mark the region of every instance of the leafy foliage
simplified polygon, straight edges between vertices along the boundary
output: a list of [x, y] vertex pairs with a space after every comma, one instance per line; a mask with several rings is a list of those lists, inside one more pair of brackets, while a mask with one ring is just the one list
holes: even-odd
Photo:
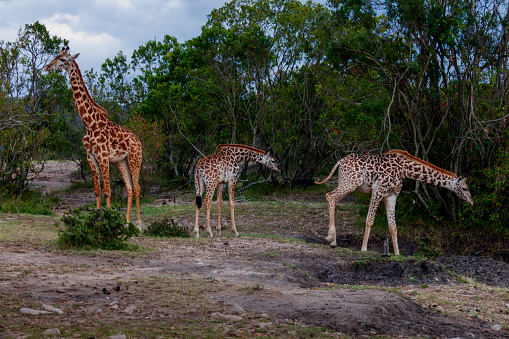
[[131, 222], [126, 225], [125, 215], [118, 210], [101, 207], [88, 213], [84, 213], [79, 209], [70, 210], [63, 216], [61, 220], [65, 227], [61, 229], [59, 223], [54, 223], [58, 230], [58, 244], [63, 247], [88, 248], [98, 248], [108, 250], [117, 250], [128, 249], [132, 246], [124, 242], [128, 239], [139, 234], [138, 228]]
[[164, 220], [152, 222], [143, 233], [146, 235], [158, 237], [172, 237], [189, 238], [190, 234], [189, 230], [185, 227], [177, 225], [173, 219], [164, 219]]

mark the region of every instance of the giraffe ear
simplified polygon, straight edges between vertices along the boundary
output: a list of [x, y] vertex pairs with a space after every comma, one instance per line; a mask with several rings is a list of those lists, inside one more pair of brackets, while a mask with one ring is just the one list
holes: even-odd
[[463, 179], [461, 178], [463, 177], [459, 176], [454, 180], [454, 184], [456, 185]]
[[267, 155], [272, 155], [273, 153], [272, 149], [269, 147], [266, 152]]
[[80, 54], [81, 53], [78, 53], [72, 56], [72, 60], [73, 60], [77, 59]]

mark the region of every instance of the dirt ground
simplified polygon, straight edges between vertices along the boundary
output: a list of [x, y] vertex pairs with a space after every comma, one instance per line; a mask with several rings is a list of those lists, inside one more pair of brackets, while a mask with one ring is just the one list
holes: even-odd
[[[383, 236], [375, 234], [371, 237], [368, 254], [358, 252], [363, 235], [352, 231], [344, 232], [338, 227], [338, 248], [331, 248], [325, 244], [325, 211], [300, 215], [293, 219], [290, 210], [287, 218], [267, 218], [246, 214], [252, 202], [240, 203], [236, 217], [241, 236], [233, 239], [224, 224], [224, 236], [211, 239], [159, 239], [139, 237], [132, 242], [154, 250], [141, 253], [64, 252], [42, 245], [0, 241], [0, 301], [5, 305], [0, 310], [0, 338], [37, 338], [48, 329], [59, 328], [60, 337], [102, 337], [89, 328], [104, 326], [104, 337], [118, 332], [129, 337], [356, 337], [498, 338], [509, 337], [509, 264], [488, 258], [452, 256], [423, 261], [410, 257], [398, 259], [381, 257]], [[70, 182], [70, 173], [74, 168], [72, 164], [50, 163], [35, 184], [49, 191], [67, 186]], [[253, 221], [257, 219], [274, 227], [276, 235], [243, 236]], [[93, 202], [93, 192], [77, 197], [64, 193], [60, 195], [63, 202], [57, 212], [61, 213], [63, 207]], [[63, 314], [26, 315], [20, 312], [20, 308], [41, 309], [42, 305], [52, 305], [62, 310]], [[402, 242], [399, 247], [409, 255], [416, 249], [414, 244]], [[25, 220], [26, 224], [36, 223], [31, 216], [8, 216]], [[181, 224], [193, 225], [194, 215], [190, 215]], [[173, 204], [192, 204], [184, 199]], [[0, 222], [8, 217], [0, 215]]]

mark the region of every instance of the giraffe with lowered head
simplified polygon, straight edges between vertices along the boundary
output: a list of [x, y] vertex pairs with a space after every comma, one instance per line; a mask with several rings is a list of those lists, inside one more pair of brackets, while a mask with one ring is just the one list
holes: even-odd
[[72, 55], [68, 53], [69, 48], [62, 48], [60, 53], [45, 67], [45, 71], [66, 70], [69, 76], [76, 107], [86, 129], [82, 142], [86, 150], [87, 159], [93, 173], [96, 202], [96, 207], [100, 209], [101, 199], [101, 189], [99, 171], [102, 173], [104, 189], [103, 193], [106, 199], [107, 207], [111, 208], [110, 199], [111, 195], [109, 175], [109, 163], [115, 163], [125, 184], [127, 192], [127, 210], [126, 221], [130, 221], [133, 194], [136, 200], [137, 216], [137, 226], [141, 231], [141, 221], [139, 199], [140, 190], [139, 181], [142, 159], [142, 144], [136, 135], [126, 128], [114, 124], [108, 117], [107, 111], [96, 103], [89, 94], [84, 82], [79, 68], [75, 60], [80, 54]]
[[235, 237], [239, 234], [236, 229], [234, 217], [234, 192], [238, 173], [240, 168], [238, 163], [244, 161], [252, 161], [260, 163], [273, 170], [281, 172], [270, 149], [266, 152], [249, 146], [233, 144], [227, 144], [218, 146], [213, 154], [200, 159], [197, 164], [195, 170], [196, 210], [196, 216], [194, 232], [196, 238], [199, 238], [199, 226], [198, 222], [199, 210], [202, 204], [202, 195], [206, 189], [206, 194], [203, 200], [206, 210], [206, 230], [210, 237], [213, 237], [210, 224], [210, 209], [214, 192], [217, 186], [217, 198], [218, 216], [216, 228], [218, 235], [221, 235], [221, 209], [223, 202], [222, 195], [224, 183], [228, 184], [230, 214], [231, 218], [231, 227]]
[[385, 205], [389, 229], [395, 254], [399, 255], [395, 214], [396, 199], [402, 188], [402, 179], [409, 178], [449, 189], [462, 199], [473, 205], [473, 200], [469, 191], [465, 178], [459, 177], [455, 174], [445, 170], [400, 150], [392, 150], [386, 153], [379, 155], [351, 154], [338, 161], [333, 168], [327, 178], [315, 184], [321, 184], [329, 180], [337, 168], [338, 170], [338, 188], [326, 194], [326, 198], [329, 214], [329, 227], [327, 239], [332, 247], [336, 245], [335, 210], [337, 203], [350, 193], [356, 190], [365, 193], [371, 193], [372, 195], [366, 220], [365, 232], [361, 249], [366, 252], [370, 231], [379, 203], [383, 200]]

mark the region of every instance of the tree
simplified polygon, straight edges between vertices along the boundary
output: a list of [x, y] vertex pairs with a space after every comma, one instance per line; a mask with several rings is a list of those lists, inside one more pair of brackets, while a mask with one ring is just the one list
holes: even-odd
[[44, 161], [44, 154], [39, 147], [47, 136], [48, 132], [44, 127], [45, 115], [41, 108], [41, 99], [44, 95], [46, 82], [41, 74], [41, 69], [51, 57], [51, 53], [57, 49], [58, 45], [66, 41], [50, 35], [43, 24], [36, 22], [19, 31], [17, 40], [14, 42], [0, 43], [0, 190], [8, 195], [17, 195], [29, 188], [30, 184], [30, 177], [34, 178], [43, 167]]
[[[335, 0], [329, 2], [335, 11], [333, 43], [328, 55], [336, 66], [348, 70], [353, 75], [379, 85], [390, 99], [390, 103], [383, 118], [383, 128], [377, 140], [378, 150], [382, 150], [394, 147], [406, 149], [415, 155], [456, 173], [467, 174], [472, 170], [471, 158], [480, 158], [482, 163], [486, 163], [499, 133], [500, 123], [507, 115], [505, 104], [507, 89], [506, 75], [507, 70], [500, 67], [507, 63], [507, 12], [503, 1], [482, 2], [457, 0], [453, 1], [368, 1], [356, 2]], [[417, 182], [412, 190], [424, 206], [430, 211], [432, 200], [439, 202], [447, 215], [453, 218], [457, 216], [459, 203], [453, 195], [442, 196], [443, 192]], [[378, 16], [376, 10], [381, 10], [384, 14]]]

